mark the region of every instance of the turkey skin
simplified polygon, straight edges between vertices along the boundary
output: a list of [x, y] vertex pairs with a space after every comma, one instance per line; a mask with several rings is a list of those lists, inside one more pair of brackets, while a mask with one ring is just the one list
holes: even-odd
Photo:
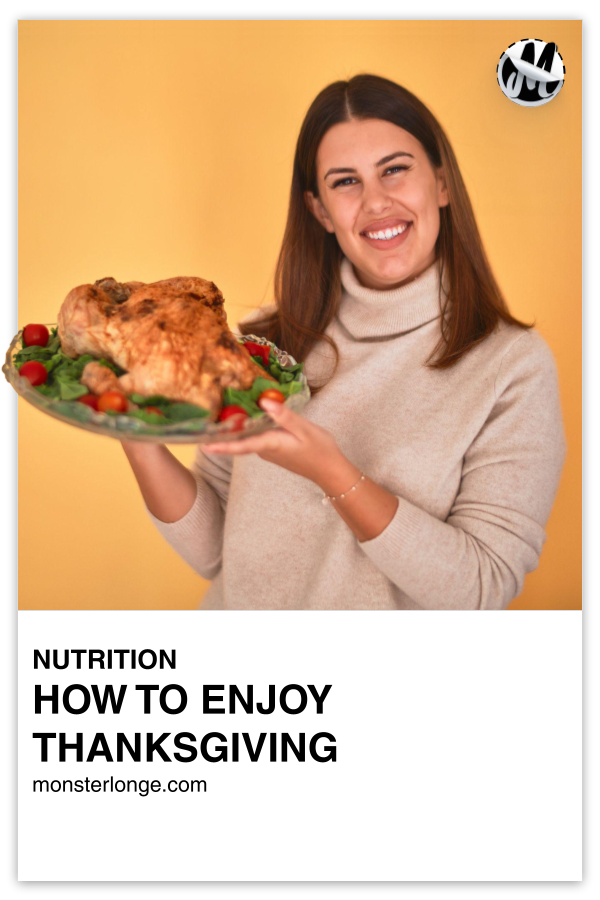
[[[221, 407], [223, 389], [229, 387], [240, 390], [248, 390], [259, 375], [276, 381], [254, 361], [228, 328], [222, 293], [213, 282], [198, 277], [176, 277], [148, 284], [136, 281], [120, 283], [113, 278], [104, 278], [72, 289], [62, 304], [58, 318], [58, 332], [63, 352], [72, 358], [86, 354], [107, 359], [127, 371], [118, 380], [118, 385], [125, 394], [162, 395], [174, 401], [190, 402], [208, 410], [211, 418], [215, 420]], [[102, 393], [94, 388], [98, 365], [89, 363], [82, 379], [94, 392]]]

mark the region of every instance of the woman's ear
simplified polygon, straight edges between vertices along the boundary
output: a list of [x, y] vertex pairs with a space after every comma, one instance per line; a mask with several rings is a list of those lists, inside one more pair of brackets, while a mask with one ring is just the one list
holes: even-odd
[[438, 207], [444, 207], [449, 205], [449, 199], [447, 186], [443, 168], [437, 170], [436, 178], [437, 176], [437, 185]]
[[304, 194], [305, 203], [310, 211], [320, 224], [330, 233], [334, 233], [334, 227], [325, 208], [319, 198], [309, 191], [305, 191]]

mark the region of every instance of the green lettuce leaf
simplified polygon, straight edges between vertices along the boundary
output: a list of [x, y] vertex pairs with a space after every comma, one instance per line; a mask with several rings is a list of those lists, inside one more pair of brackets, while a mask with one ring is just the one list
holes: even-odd
[[64, 379], [57, 379], [60, 398], [62, 400], [74, 400], [88, 393], [88, 389], [83, 385], [76, 381], [66, 378]]
[[172, 423], [194, 418], [205, 417], [209, 415], [208, 411], [194, 404], [179, 402], [167, 404], [162, 409], [167, 420]]
[[245, 391], [241, 391], [229, 388], [224, 389], [223, 402], [223, 406], [237, 405], [246, 411], [249, 415], [254, 417], [265, 414], [258, 405], [257, 400], [264, 391], [270, 389], [275, 389], [280, 391], [286, 399], [290, 396], [302, 390], [302, 384], [298, 381], [275, 384], [269, 379], [259, 376], [253, 383], [252, 387]]

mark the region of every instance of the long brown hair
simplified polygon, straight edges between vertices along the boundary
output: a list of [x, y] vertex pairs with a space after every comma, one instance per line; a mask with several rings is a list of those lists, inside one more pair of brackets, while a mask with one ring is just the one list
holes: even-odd
[[382, 119], [401, 127], [420, 141], [434, 169], [443, 167], [450, 204], [440, 209], [440, 229], [436, 245], [443, 281], [447, 276], [448, 296], [444, 302], [441, 297], [441, 337], [430, 358], [440, 355], [429, 367], [443, 369], [456, 364], [472, 347], [485, 339], [497, 326], [499, 319], [524, 328], [534, 327], [517, 320], [511, 315], [493, 274], [482, 243], [469, 197], [450, 143], [437, 119], [415, 95], [396, 83], [374, 75], [363, 74], [346, 81], [337, 81], [320, 92], [309, 108], [300, 131], [295, 153], [288, 217], [275, 274], [275, 311], [240, 326], [241, 332], [258, 334], [268, 338], [300, 361], [304, 361], [317, 340], [326, 340], [339, 356], [335, 344], [325, 331], [335, 314], [341, 293], [340, 268], [342, 253], [335, 235], [327, 232], [308, 209], [304, 195], [307, 190], [317, 196], [316, 159], [319, 145], [326, 132], [334, 125], [354, 119]]

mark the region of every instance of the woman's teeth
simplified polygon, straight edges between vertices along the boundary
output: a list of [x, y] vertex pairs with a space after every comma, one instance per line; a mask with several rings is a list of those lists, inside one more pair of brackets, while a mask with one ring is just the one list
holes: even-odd
[[389, 240], [404, 232], [410, 223], [393, 228], [384, 230], [377, 232], [365, 232], [366, 236], [371, 239], [380, 240]]

